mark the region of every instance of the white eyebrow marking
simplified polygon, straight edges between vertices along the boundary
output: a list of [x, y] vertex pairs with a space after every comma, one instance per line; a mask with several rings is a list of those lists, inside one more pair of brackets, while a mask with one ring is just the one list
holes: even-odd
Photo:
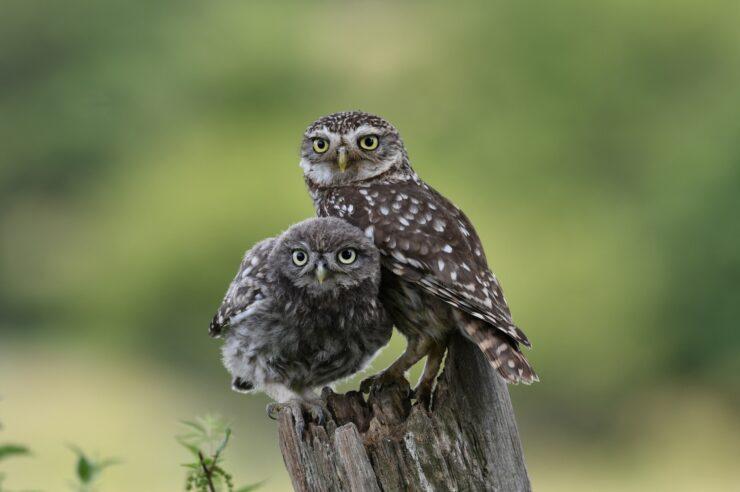
[[363, 124], [352, 131], [345, 134], [346, 137], [354, 141], [358, 136], [368, 134], [377, 135], [379, 138], [383, 136], [381, 129], [375, 127], [367, 124]]

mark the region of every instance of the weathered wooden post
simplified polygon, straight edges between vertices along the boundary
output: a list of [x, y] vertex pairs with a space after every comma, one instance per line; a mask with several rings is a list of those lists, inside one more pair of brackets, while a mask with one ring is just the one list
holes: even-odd
[[323, 395], [334, 418], [324, 426], [310, 424], [302, 437], [296, 434], [291, 410], [283, 410], [278, 418], [280, 447], [295, 490], [300, 492], [331, 491], [525, 491], [531, 490], [509, 394], [506, 386], [476, 347], [457, 334], [450, 345], [445, 368], [439, 378], [431, 413], [410, 404], [408, 386], [386, 388], [369, 396], [367, 402], [357, 391], [341, 395], [328, 391]]

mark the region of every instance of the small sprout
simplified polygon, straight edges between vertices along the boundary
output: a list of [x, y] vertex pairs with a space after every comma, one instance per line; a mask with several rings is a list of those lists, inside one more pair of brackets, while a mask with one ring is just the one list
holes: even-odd
[[77, 456], [77, 461], [75, 469], [76, 481], [72, 483], [73, 488], [79, 492], [91, 492], [95, 490], [94, 485], [103, 470], [109, 467], [121, 463], [116, 459], [93, 459], [89, 457], [79, 448], [75, 446], [68, 446]]
[[186, 491], [207, 492], [249, 492], [254, 490], [262, 484], [260, 483], [249, 485], [238, 489], [234, 489], [233, 478], [222, 466], [223, 453], [227, 447], [231, 436], [231, 429], [224, 420], [217, 416], [209, 415], [198, 418], [194, 421], [184, 421], [180, 423], [188, 429], [187, 433], [177, 436], [177, 441], [193, 455], [194, 461], [181, 465], [187, 469], [184, 488]]

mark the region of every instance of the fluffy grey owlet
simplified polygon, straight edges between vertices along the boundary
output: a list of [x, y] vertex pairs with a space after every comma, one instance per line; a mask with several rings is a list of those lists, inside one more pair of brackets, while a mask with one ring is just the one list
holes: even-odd
[[271, 416], [285, 404], [291, 406], [299, 427], [303, 426], [303, 410], [321, 422], [324, 416], [321, 405], [314, 390], [360, 371], [391, 338], [392, 324], [378, 299], [380, 268], [378, 249], [355, 227], [337, 218], [314, 218], [295, 224], [277, 238], [265, 239], [247, 252], [210, 326], [210, 336], [225, 338], [222, 352], [224, 365], [233, 376], [232, 388], [239, 392], [262, 391], [278, 402], [267, 407]]
[[373, 382], [381, 383], [403, 377], [405, 371], [426, 355], [426, 366], [415, 391], [417, 399], [428, 405], [433, 384], [445, 352], [449, 334], [456, 329], [476, 344], [505, 380], [511, 383], [538, 381], [537, 375], [520, 351], [520, 345], [530, 346], [527, 336], [515, 326], [498, 280], [489, 268], [479, 237], [465, 214], [421, 179], [411, 167], [404, 145], [397, 130], [383, 118], [362, 112], [340, 112], [323, 117], [308, 127], [303, 138], [300, 163], [318, 215], [339, 217], [362, 229], [380, 250], [383, 275], [380, 297], [395, 325], [408, 339], [406, 352], [381, 374], [363, 382], [363, 390], [367, 390]]

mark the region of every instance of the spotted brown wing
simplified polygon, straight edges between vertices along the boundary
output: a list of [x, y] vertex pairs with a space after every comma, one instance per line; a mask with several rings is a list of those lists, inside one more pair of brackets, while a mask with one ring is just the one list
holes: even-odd
[[514, 324], [498, 280], [490, 270], [479, 238], [468, 218], [457, 207], [423, 182], [410, 180], [359, 187], [341, 187], [333, 189], [321, 203], [318, 210], [320, 214], [343, 217], [372, 236], [383, 257], [382, 263], [385, 268], [474, 317], [489, 323], [519, 343], [530, 346], [527, 336]]

